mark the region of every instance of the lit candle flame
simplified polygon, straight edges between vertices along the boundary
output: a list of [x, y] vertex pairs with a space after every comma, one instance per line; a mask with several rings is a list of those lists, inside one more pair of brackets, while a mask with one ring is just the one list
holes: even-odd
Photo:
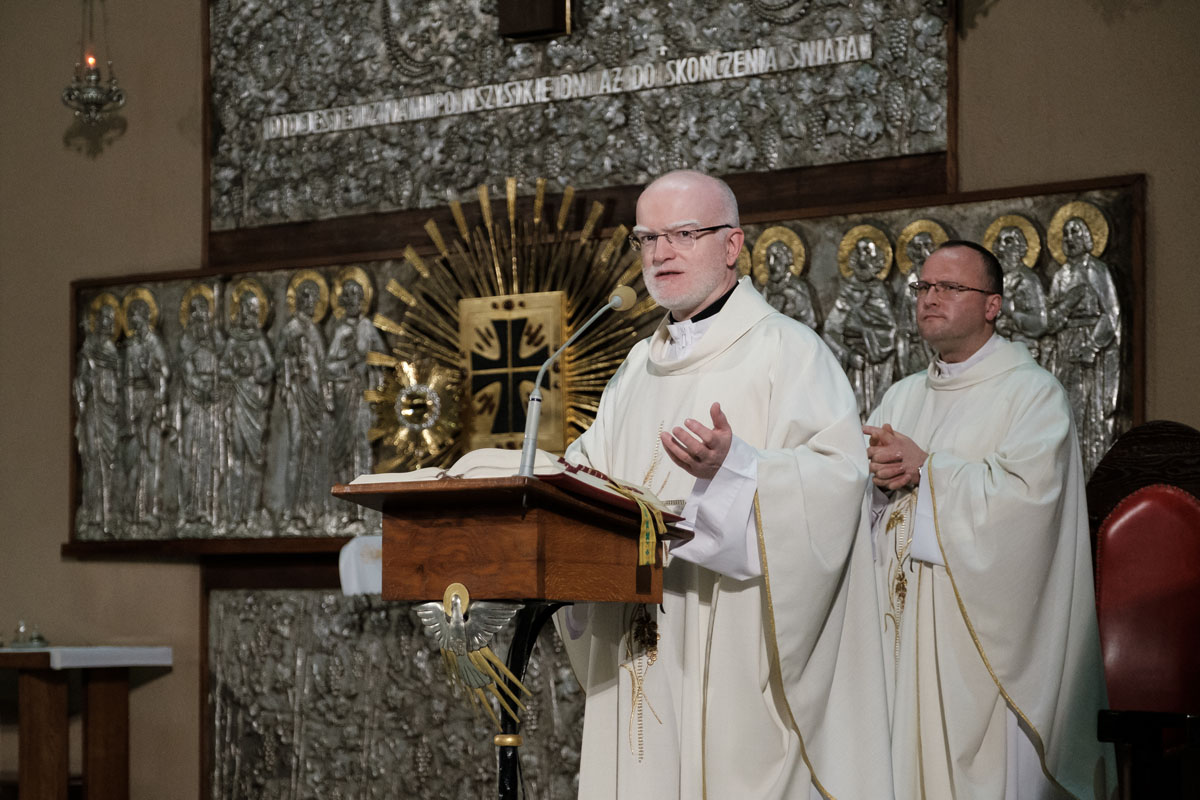
[[94, 67], [96, 62], [95, 56], [88, 55], [86, 59], [88, 67]]

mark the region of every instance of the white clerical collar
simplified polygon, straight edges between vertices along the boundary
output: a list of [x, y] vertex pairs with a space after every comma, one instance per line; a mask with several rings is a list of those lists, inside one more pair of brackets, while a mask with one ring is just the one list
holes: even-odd
[[949, 378], [956, 377], [984, 359], [998, 347], [1004, 339], [994, 332], [987, 342], [968, 358], [960, 362], [949, 363], [944, 361], [939, 357], [933, 363], [934, 372], [938, 377]]
[[715, 315], [706, 317], [695, 323], [690, 319], [679, 322], [670, 322], [667, 326], [667, 331], [670, 339], [665, 356], [666, 360], [673, 361], [686, 357], [695, 345], [715, 321], [717, 317]]

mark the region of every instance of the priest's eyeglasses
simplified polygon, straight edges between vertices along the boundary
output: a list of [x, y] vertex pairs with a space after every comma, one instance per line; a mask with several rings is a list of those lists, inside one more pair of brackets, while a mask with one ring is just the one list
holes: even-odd
[[631, 247], [636, 251], [653, 249], [660, 240], [664, 240], [677, 251], [684, 251], [693, 249], [697, 240], [706, 234], [735, 226], [728, 224], [722, 224], [700, 228], [683, 229], [660, 233], [633, 233], [628, 237]]
[[942, 294], [952, 299], [958, 297], [964, 292], [970, 291], [990, 295], [999, 293], [994, 291], [967, 286], [952, 282], [936, 282], [916, 281], [907, 285], [915, 297], [923, 297], [932, 290], [937, 294]]

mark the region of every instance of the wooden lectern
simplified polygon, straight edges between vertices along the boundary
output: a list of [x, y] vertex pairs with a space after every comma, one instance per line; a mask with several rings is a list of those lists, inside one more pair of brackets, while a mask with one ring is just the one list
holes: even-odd
[[[662, 552], [658, 546], [656, 564], [638, 567], [639, 511], [630, 503], [628, 509], [572, 493], [541, 478], [513, 477], [340, 485], [333, 488], [333, 495], [382, 512], [383, 552], [382, 597], [388, 600], [415, 602], [442, 601], [446, 588], [455, 582], [464, 584], [472, 600], [511, 600], [527, 604], [517, 618], [506, 665], [520, 680], [541, 628], [562, 604], [574, 602], [660, 603], [662, 599]], [[518, 795], [519, 722], [502, 709], [502, 732], [494, 739], [498, 749], [499, 795], [500, 800], [514, 800]], [[668, 528], [667, 538], [682, 539], [692, 534]]]
[[[481, 479], [444, 479], [429, 481], [342, 485], [334, 488], [333, 495], [383, 512], [383, 599], [424, 603], [442, 600], [445, 588], [456, 581], [465, 585], [473, 599], [564, 602], [662, 602], [661, 551], [656, 565], [638, 568], [637, 539], [641, 518], [636, 510], [605, 504], [568, 492], [541, 478], [517, 477]], [[686, 538], [690, 533], [669, 529], [668, 538]]]

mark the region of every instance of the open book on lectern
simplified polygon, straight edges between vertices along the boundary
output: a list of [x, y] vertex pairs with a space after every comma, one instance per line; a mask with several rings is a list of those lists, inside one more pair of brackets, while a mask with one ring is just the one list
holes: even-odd
[[[539, 449], [534, 464], [534, 477], [556, 486], [566, 492], [603, 504], [636, 512], [639, 506], [630, 494], [662, 513], [663, 521], [671, 525], [683, 521], [683, 517], [670, 511], [666, 505], [646, 488], [614, 479], [597, 470], [581, 465], [576, 465]], [[469, 479], [514, 477], [518, 475], [521, 452], [496, 448], [481, 448], [467, 453], [447, 468], [432, 467], [401, 473], [382, 473], [361, 475], [352, 481], [351, 485], [430, 481], [454, 478]]]

